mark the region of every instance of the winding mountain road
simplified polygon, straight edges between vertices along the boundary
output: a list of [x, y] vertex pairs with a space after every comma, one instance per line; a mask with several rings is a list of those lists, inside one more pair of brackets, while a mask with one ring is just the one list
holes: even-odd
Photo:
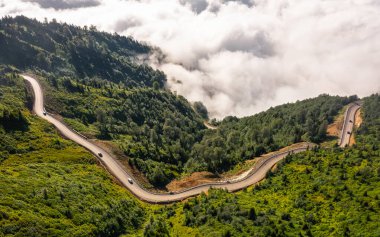
[[[48, 114], [44, 108], [44, 99], [42, 90], [37, 80], [27, 75], [20, 75], [31, 84], [34, 94], [34, 112], [40, 117], [51, 123], [60, 131], [62, 135], [87, 149], [95, 155], [107, 169], [113, 175], [127, 188], [136, 196], [141, 200], [152, 203], [169, 203], [183, 200], [189, 197], [195, 196], [212, 188], [220, 188], [225, 189], [231, 192], [240, 190], [258, 182], [265, 178], [266, 174], [276, 163], [284, 158], [290, 153], [296, 153], [304, 151], [308, 149], [308, 146], [299, 147], [291, 150], [273, 155], [268, 158], [263, 162], [259, 164], [255, 171], [251, 173], [241, 180], [228, 182], [228, 181], [199, 185], [179, 192], [162, 194], [153, 193], [145, 189], [137, 183], [135, 181], [133, 184], [129, 183], [128, 179], [133, 179], [132, 175], [125, 171], [116, 159], [104, 150], [86, 139], [72, 130], [61, 122]], [[347, 113], [345, 118], [354, 121], [354, 109], [356, 105], [351, 105], [349, 109], [354, 106], [354, 108]], [[343, 133], [352, 130], [352, 126], [348, 126], [345, 121], [345, 125], [343, 128]], [[348, 144], [349, 138], [348, 141], [344, 135], [340, 146]], [[97, 154], [102, 153], [101, 157]]]

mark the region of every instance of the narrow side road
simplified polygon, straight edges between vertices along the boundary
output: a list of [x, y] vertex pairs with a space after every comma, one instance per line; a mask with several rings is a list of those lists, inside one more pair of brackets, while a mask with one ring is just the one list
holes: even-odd
[[[206, 184], [193, 187], [180, 192], [163, 194], [153, 193], [145, 189], [135, 182], [131, 183], [127, 180], [134, 178], [130, 174], [125, 171], [115, 158], [114, 158], [104, 150], [89, 141], [73, 131], [65, 125], [47, 113], [44, 108], [44, 99], [42, 90], [37, 80], [27, 75], [21, 75], [24, 79], [30, 83], [33, 89], [34, 95], [34, 112], [40, 117], [46, 120], [55, 126], [62, 134], [62, 135], [87, 149], [91, 152], [98, 158], [111, 174], [115, 176], [118, 180], [136, 196], [141, 200], [152, 203], [169, 203], [183, 200], [189, 197], [195, 196], [212, 188], [219, 188], [226, 189], [231, 192], [240, 190], [258, 182], [265, 178], [267, 172], [279, 161], [286, 157], [290, 153], [299, 153], [307, 150], [308, 146], [302, 147], [276, 154], [270, 157], [262, 163], [259, 166], [255, 171], [243, 179], [235, 182], [223, 182]], [[348, 131], [349, 127], [344, 126], [343, 130]], [[346, 143], [350, 140], [342, 140], [342, 144]], [[351, 111], [348, 115], [351, 116]]]

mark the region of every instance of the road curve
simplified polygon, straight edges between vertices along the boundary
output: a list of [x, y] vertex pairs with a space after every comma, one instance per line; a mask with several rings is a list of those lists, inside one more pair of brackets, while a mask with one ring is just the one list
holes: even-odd
[[350, 104], [345, 113], [344, 121], [342, 129], [340, 133], [338, 144], [340, 147], [344, 147], [348, 145], [349, 145], [350, 138], [352, 134], [354, 126], [355, 119], [355, 115], [358, 110], [361, 106], [361, 102], [359, 101]]
[[[298, 148], [273, 155], [260, 164], [257, 169], [246, 177], [236, 182], [221, 182], [205, 184], [193, 187], [179, 192], [163, 194], [153, 193], [145, 189], [135, 182], [131, 184], [127, 181], [130, 177], [132, 180], [132, 175], [125, 171], [116, 159], [115, 159], [103, 149], [97, 146], [73, 131], [61, 122], [48, 114], [46, 112], [44, 108], [44, 99], [42, 90], [37, 80], [27, 75], [20, 75], [31, 84], [34, 94], [34, 112], [40, 117], [51, 123], [60, 131], [62, 135], [84, 147], [94, 154], [98, 158], [111, 174], [112, 174], [128, 189], [141, 200], [152, 203], [169, 203], [183, 200], [189, 197], [195, 196], [212, 188], [218, 188], [225, 189], [231, 192], [240, 190], [251, 185], [256, 183], [265, 178], [266, 174], [276, 163], [284, 158], [290, 153], [296, 153], [304, 151], [308, 149], [308, 146]], [[102, 157], [99, 157], [98, 153], [102, 153]]]
[[212, 125], [206, 121], [204, 121], [204, 124], [206, 128], [213, 130], [217, 129], [217, 127]]

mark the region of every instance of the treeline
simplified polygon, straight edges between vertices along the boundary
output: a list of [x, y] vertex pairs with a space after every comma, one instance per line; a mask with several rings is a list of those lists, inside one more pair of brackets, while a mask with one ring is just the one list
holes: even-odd
[[287, 146], [301, 141], [322, 142], [326, 137], [327, 125], [333, 122], [333, 117], [341, 110], [343, 106], [353, 101], [357, 100], [357, 96], [345, 97], [322, 95], [318, 97], [275, 107], [258, 114], [240, 119], [233, 117], [226, 117], [219, 125], [217, 131], [208, 131], [203, 138], [201, 142], [197, 143], [192, 149], [191, 158], [186, 164], [187, 171], [206, 170], [213, 172], [221, 172], [227, 170], [237, 163], [268, 152], [277, 150], [282, 147]]
[[10, 17], [3, 17], [0, 21], [0, 64], [6, 64], [13, 65], [23, 70], [28, 69], [41, 70], [63, 76], [68, 76], [84, 78], [91, 78], [96, 77], [109, 80], [118, 83], [120, 82], [129, 87], [138, 87], [151, 86], [163, 87], [166, 80], [165, 76], [162, 72], [155, 70], [143, 63], [139, 62], [139, 57], [148, 57], [152, 52], [152, 48], [136, 41], [130, 37], [126, 37], [115, 34], [111, 34], [97, 31], [95, 27], [79, 27], [63, 23], [58, 23], [54, 20], [50, 22], [46, 21], [42, 23], [22, 16], [18, 16], [14, 18]]

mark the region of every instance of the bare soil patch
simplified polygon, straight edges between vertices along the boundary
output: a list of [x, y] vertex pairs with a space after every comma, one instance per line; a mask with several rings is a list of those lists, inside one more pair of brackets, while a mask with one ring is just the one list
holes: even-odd
[[361, 123], [362, 125], [363, 120], [361, 114], [361, 109], [360, 109], [356, 112], [355, 117], [355, 126], [356, 128], [360, 127]]
[[192, 187], [201, 184], [213, 182], [220, 181], [220, 177], [210, 172], [195, 172], [188, 176], [179, 180], [174, 180], [167, 185], [166, 188], [171, 191], [177, 191]]
[[329, 124], [327, 128], [327, 135], [329, 136], [338, 137], [343, 126], [344, 120], [344, 113], [342, 113], [338, 115], [332, 124]]
[[[354, 125], [355, 129], [359, 128], [362, 123], [363, 119], [362, 121], [361, 113], [361, 109], [359, 109], [355, 114]], [[351, 146], [355, 144], [356, 143], [355, 136], [353, 133], [350, 137], [349, 146]]]

